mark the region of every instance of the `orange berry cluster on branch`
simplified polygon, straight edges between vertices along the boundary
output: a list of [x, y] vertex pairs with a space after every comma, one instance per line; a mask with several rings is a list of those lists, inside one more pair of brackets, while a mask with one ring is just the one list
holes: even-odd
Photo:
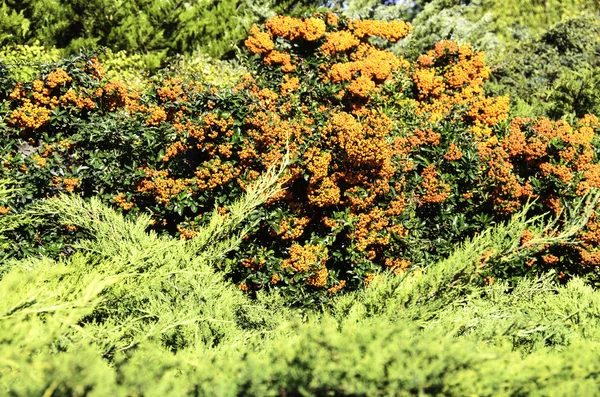
[[[47, 125], [55, 108], [60, 107], [66, 108], [73, 106], [80, 110], [96, 110], [98, 98], [103, 94], [101, 89], [89, 92], [84, 88], [79, 87], [77, 91], [71, 87], [73, 79], [63, 68], [57, 68], [49, 72], [45, 77], [33, 80], [27, 88], [23, 83], [18, 83], [9, 96], [16, 108], [11, 112], [7, 120], [9, 124], [25, 130], [33, 131], [38, 130]], [[84, 70], [95, 76], [92, 70], [94, 63], [84, 66]]]
[[184, 179], [169, 177], [169, 170], [159, 171], [146, 168], [144, 169], [146, 176], [138, 186], [137, 191], [141, 193], [150, 193], [155, 197], [157, 201], [165, 205], [168, 204], [172, 197], [187, 189], [192, 181], [188, 179]]
[[300, 38], [309, 41], [315, 41], [323, 37], [326, 31], [326, 25], [322, 18], [308, 18], [304, 20], [286, 16], [276, 16], [269, 19], [265, 24], [270, 36], [279, 36], [289, 40], [294, 40]]
[[433, 49], [418, 58], [412, 76], [415, 85], [417, 96], [416, 108], [418, 114], [428, 114], [431, 121], [438, 121], [446, 118], [458, 108], [465, 107], [469, 110], [462, 116], [463, 120], [473, 123], [472, 131], [478, 136], [489, 136], [492, 132], [491, 128], [508, 118], [509, 98], [505, 97], [492, 98], [484, 96], [483, 85], [490, 73], [490, 68], [485, 65], [483, 52], [475, 53], [469, 45], [459, 45], [450, 41], [442, 41], [435, 44]]
[[53, 185], [56, 188], [64, 188], [65, 191], [70, 193], [74, 192], [75, 188], [80, 185], [80, 180], [77, 178], [64, 178], [56, 176], [55, 175], [52, 179]]
[[280, 267], [285, 270], [289, 269], [296, 273], [308, 273], [307, 284], [316, 287], [322, 287], [327, 284], [328, 270], [325, 264], [328, 259], [328, 250], [320, 245], [309, 245], [302, 246], [296, 243], [291, 246], [289, 258], [284, 260]]
[[420, 200], [426, 203], [440, 203], [446, 200], [450, 193], [450, 186], [447, 184], [439, 180], [439, 176], [435, 165], [431, 164], [423, 171], [421, 175], [423, 179], [422, 186], [424, 193]]
[[295, 71], [296, 66], [293, 62], [293, 56], [290, 52], [277, 50], [273, 37], [279, 37], [291, 41], [301, 39], [312, 42], [324, 39], [319, 49], [323, 54], [330, 57], [339, 54], [343, 54], [353, 49], [351, 54], [352, 61], [336, 63], [325, 67], [329, 72], [322, 77], [327, 81], [348, 83], [348, 91], [357, 96], [365, 98], [372, 92], [376, 90], [376, 81], [382, 81], [390, 77], [392, 72], [401, 66], [408, 67], [408, 63], [400, 58], [394, 56], [391, 52], [379, 49], [369, 43], [367, 38], [377, 36], [395, 42], [409, 34], [412, 30], [411, 24], [400, 21], [369, 21], [353, 20], [349, 21], [347, 30], [335, 30], [327, 32], [327, 26], [337, 29], [337, 18], [333, 13], [305, 19], [300, 19], [284, 16], [277, 16], [269, 19], [265, 24], [265, 32], [261, 31], [257, 25], [253, 25], [248, 38], [245, 43], [251, 52], [262, 55], [266, 65], [282, 65], [282, 71], [287, 73]]
[[[27, 89], [20, 83], [14, 88], [9, 97], [14, 103], [18, 103], [21, 105], [11, 112], [8, 122], [23, 129], [30, 129], [37, 130], [46, 124], [50, 119], [51, 112], [62, 102], [68, 102], [68, 97], [60, 97], [59, 88], [63, 87], [73, 79], [62, 69], [58, 68], [49, 73], [44, 80], [36, 79], [31, 84], [31, 88]], [[80, 99], [87, 104], [87, 102], [82, 98]]]
[[[588, 193], [592, 187], [600, 187], [599, 168], [593, 143], [594, 135], [593, 127], [595, 116], [588, 116], [578, 122], [579, 127], [574, 128], [565, 121], [552, 121], [543, 117], [536, 119], [518, 117], [512, 120], [506, 135], [499, 140], [479, 144], [479, 153], [486, 166], [490, 185], [495, 186], [493, 196], [495, 203], [509, 213], [519, 209], [522, 201], [537, 197], [531, 185], [532, 179], [541, 177], [546, 178], [552, 177], [557, 183], [561, 183], [565, 186], [571, 186], [572, 192], [563, 191], [563, 194], [571, 194], [582, 195]], [[552, 198], [543, 196], [546, 203], [553, 202], [551, 209], [556, 206]], [[557, 192], [549, 192], [544, 195]]]
[[132, 208], [134, 204], [132, 202], [128, 202], [124, 194], [123, 193], [119, 193], [118, 195], [114, 197], [114, 201], [123, 209], [125, 210], [129, 210]]

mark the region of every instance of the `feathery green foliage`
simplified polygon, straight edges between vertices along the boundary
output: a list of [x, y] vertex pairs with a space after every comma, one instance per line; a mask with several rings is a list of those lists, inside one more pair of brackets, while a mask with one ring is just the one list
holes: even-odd
[[40, 73], [41, 68], [45, 65], [59, 61], [60, 55], [60, 51], [55, 48], [47, 48], [36, 43], [32, 45], [25, 45], [5, 46], [0, 49], [0, 63], [12, 66], [8, 68], [11, 78], [15, 81], [24, 81], [32, 79]]
[[167, 55], [188, 54], [198, 50], [218, 59], [228, 53], [233, 54], [236, 46], [243, 40], [251, 25], [279, 13], [291, 12], [300, 13], [315, 9], [322, 3], [311, 1], [297, 2], [233, 0], [212, 0], [189, 2], [178, 0], [140, 0], [128, 1], [106, 0], [70, 0], [57, 2], [53, 0], [3, 0], [0, 4], [0, 45], [32, 44], [36, 42], [64, 49], [66, 54], [74, 54], [80, 50], [105, 46], [115, 51], [123, 50], [133, 54], [139, 54], [147, 68], [155, 69], [164, 63]]
[[583, 16], [569, 19], [552, 26], [540, 36], [524, 41], [507, 51], [498, 61], [487, 89], [499, 95], [509, 95], [515, 100], [514, 113], [522, 115], [547, 115], [554, 118], [568, 117], [572, 118], [600, 112], [600, 96], [597, 91], [600, 86], [600, 19], [593, 16]]
[[[222, 273], [216, 273], [212, 266], [217, 259], [236, 247], [246, 222], [254, 209], [281, 188], [277, 181], [283, 170], [272, 169], [257, 182], [240, 201], [233, 205], [229, 216], [224, 217], [215, 212], [209, 224], [191, 241], [168, 239], [146, 232], [150, 219], [143, 215], [135, 221], [127, 221], [119, 214], [94, 199], [87, 203], [74, 196], [47, 200], [28, 212], [33, 216], [57, 215], [59, 219], [85, 229], [92, 239], [77, 244], [77, 252], [68, 258], [57, 261], [41, 258], [14, 263], [11, 270], [1, 281], [0, 326], [2, 330], [2, 355], [5, 359], [0, 375], [8, 369], [17, 380], [36, 375], [31, 369], [24, 369], [23, 365], [44, 366], [40, 355], [63, 351], [78, 352], [78, 346], [84, 345], [84, 351], [93, 350], [99, 357], [111, 357], [118, 352], [130, 349], [145, 341], [154, 340], [170, 351], [176, 351], [188, 346], [212, 346], [244, 340], [243, 328], [261, 325], [267, 328], [277, 323], [278, 318], [253, 305], [232, 285], [224, 281]], [[19, 345], [26, 346], [25, 350], [15, 349]]]
[[[213, 214], [213, 222], [192, 241], [167, 240], [144, 231], [148, 218], [131, 222], [95, 201], [86, 204], [73, 196], [50, 200], [39, 207], [89, 231], [94, 243], [80, 243], [78, 252], [65, 260], [31, 259], [18, 263], [0, 282], [0, 293], [8, 298], [0, 303], [0, 391], [14, 395], [68, 394], [104, 396], [139, 395], [245, 395], [256, 396], [297, 395], [513, 395], [517, 393], [536, 395], [586, 393], [599, 385], [593, 370], [598, 358], [593, 354], [600, 340], [600, 295], [578, 279], [558, 287], [547, 278], [524, 280], [513, 286], [498, 282], [487, 287], [475, 281], [481, 269], [480, 257], [492, 248], [491, 265], [518, 259], [518, 249], [534, 249], [542, 240], [521, 246], [520, 234], [535, 223], [521, 215], [464, 243], [452, 256], [421, 273], [407, 273], [403, 277], [381, 276], [366, 290], [339, 297], [325, 313], [308, 313], [302, 320], [274, 295], [251, 301], [212, 270], [209, 264], [231, 246], [205, 244], [209, 241], [234, 242], [243, 218], [271, 192], [276, 178], [275, 172], [240, 202], [229, 219]], [[587, 218], [596, 194], [562, 220], [573, 226], [572, 232]], [[569, 244], [573, 233], [553, 237]], [[539, 230], [552, 230], [552, 225], [536, 224]]]

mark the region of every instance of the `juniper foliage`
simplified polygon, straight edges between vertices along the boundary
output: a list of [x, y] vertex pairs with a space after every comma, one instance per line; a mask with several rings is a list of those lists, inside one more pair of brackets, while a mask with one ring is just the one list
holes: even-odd
[[[598, 387], [596, 354], [600, 335], [600, 295], [578, 278], [561, 287], [547, 277], [524, 279], [513, 285], [501, 281], [487, 286], [476, 281], [484, 266], [502, 266], [522, 259], [525, 252], [535, 250], [549, 242], [572, 243], [573, 236], [586, 221], [598, 194], [589, 196], [561, 218], [567, 225], [560, 234], [552, 234], [555, 225], [528, 218], [524, 212], [462, 244], [450, 257], [421, 272], [408, 273], [400, 277], [380, 275], [369, 288], [338, 297], [330, 307], [321, 312], [292, 312], [276, 294], [251, 300], [213, 270], [217, 258], [236, 245], [249, 213], [276, 189], [277, 173], [273, 172], [232, 208], [230, 217], [223, 218], [216, 212], [195, 240], [168, 240], [145, 231], [149, 218], [128, 221], [99, 203], [66, 196], [41, 203], [31, 215], [55, 214], [61, 220], [87, 230], [90, 240], [79, 243], [75, 254], [60, 261], [34, 257], [16, 263], [0, 282], [0, 294], [5, 297], [0, 304], [0, 389], [9, 395], [248, 395], [265, 396], [288, 395], [562, 395], [590, 393]], [[521, 236], [525, 228], [538, 230], [540, 237], [522, 245]]]

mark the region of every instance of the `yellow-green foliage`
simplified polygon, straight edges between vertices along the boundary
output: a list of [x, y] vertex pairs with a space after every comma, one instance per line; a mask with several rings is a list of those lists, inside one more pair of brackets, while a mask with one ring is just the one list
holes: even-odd
[[196, 81], [204, 85], [218, 89], [222, 89], [233, 88], [248, 71], [245, 67], [237, 63], [230, 61], [225, 61], [211, 58], [199, 52], [194, 52], [193, 54], [177, 56], [171, 59], [164, 71], [168, 74], [185, 80]]
[[106, 73], [104, 77], [108, 81], [116, 80], [126, 83], [128, 87], [144, 90], [152, 75], [163, 74], [187, 81], [194, 81], [207, 87], [221, 89], [233, 88], [248, 71], [241, 64], [230, 61], [217, 60], [198, 52], [188, 55], [177, 55], [169, 59], [166, 67], [158, 71], [147, 63], [143, 55], [137, 54], [131, 54], [124, 51], [114, 52], [109, 49], [99, 56]]
[[[17, 243], [16, 242], [6, 237], [5, 233], [17, 229], [18, 227], [31, 221], [31, 220], [24, 216], [11, 213], [11, 207], [8, 205], [10, 200], [19, 189], [13, 186], [10, 180], [0, 179], [0, 261], [2, 261], [8, 257], [7, 252], [12, 245]], [[7, 269], [0, 263], [0, 276]]]
[[5, 46], [0, 49], [0, 64], [2, 63], [9, 66], [10, 76], [16, 81], [25, 81], [30, 80], [40, 73], [41, 65], [53, 63], [59, 60], [61, 56], [61, 52], [57, 49], [53, 47], [49, 49], [38, 44], [29, 45], [23, 45]]
[[[254, 209], [281, 188], [277, 182], [282, 170], [271, 169], [239, 202], [232, 206], [229, 217], [223, 217], [215, 211], [211, 222], [191, 241], [160, 238], [153, 233], [145, 233], [150, 221], [149, 216], [142, 216], [132, 223], [94, 199], [87, 203], [74, 196], [48, 200], [30, 212], [30, 216], [58, 215], [59, 219], [84, 230], [92, 236], [94, 240], [76, 245], [78, 252], [63, 260], [35, 259], [9, 264], [11, 270], [2, 278], [0, 288], [3, 298], [0, 307], [1, 350], [4, 358], [0, 373], [4, 389], [28, 387], [27, 377], [37, 377], [48, 369], [43, 355], [62, 350], [78, 352], [77, 346], [84, 345], [83, 352], [93, 350], [98, 357], [110, 357], [150, 340], [161, 343], [166, 350], [176, 351], [185, 347], [216, 346], [222, 343], [241, 343], [245, 338], [243, 330], [257, 322], [266, 329], [277, 323], [278, 317], [250, 304], [237, 288], [224, 281], [222, 273], [215, 273], [211, 264], [236, 247], [247, 228], [244, 224]], [[24, 346], [16, 351], [13, 346]]]
[[[553, 226], [526, 220], [523, 213], [467, 242], [448, 258], [423, 272], [407, 273], [402, 277], [378, 276], [367, 290], [338, 297], [324, 313], [297, 313], [285, 308], [276, 295], [251, 301], [212, 270], [209, 263], [235, 245], [238, 223], [273, 192], [274, 173], [233, 208], [231, 218], [223, 218], [214, 212], [211, 225], [190, 241], [166, 240], [144, 231], [148, 216], [131, 223], [96, 201], [85, 203], [75, 197], [56, 198], [38, 206], [38, 214], [60, 213], [61, 219], [87, 229], [93, 239], [78, 246], [79, 252], [64, 260], [34, 259], [18, 262], [0, 282], [0, 356], [0, 393], [17, 396], [38, 395], [147, 396], [180, 395], [221, 396], [338, 395], [342, 396], [413, 395], [591, 395], [599, 383], [594, 371], [599, 363], [595, 350], [600, 346], [600, 295], [577, 279], [564, 286], [555, 286], [548, 277], [523, 281], [512, 287], [502, 283], [485, 286], [471, 283], [482, 267], [481, 257], [488, 255], [484, 266], [501, 266], [505, 261], [518, 260], [521, 250], [536, 249], [548, 242], [541, 238], [523, 247], [520, 237], [525, 229], [553, 231]], [[568, 245], [577, 229], [584, 224], [598, 195], [594, 195], [562, 220], [573, 227], [561, 235], [550, 237]]]
[[136, 88], [142, 88], [146, 83], [149, 77], [148, 65], [145, 64], [143, 56], [135, 53], [131, 54], [124, 50], [116, 52], [107, 49], [100, 57], [106, 72], [105, 79], [109, 81], [118, 80]]
[[[187, 80], [195, 80], [202, 84], [220, 89], [231, 88], [236, 85], [243, 74], [248, 72], [242, 65], [234, 62], [218, 60], [198, 52], [187, 55], [177, 55], [170, 59], [162, 72], [171, 75]], [[129, 53], [125, 51], [116, 51], [106, 48], [99, 52], [99, 57], [105, 70], [105, 77], [107, 81], [117, 80], [125, 83], [132, 88], [143, 89], [152, 74], [155, 74], [160, 65], [152, 62], [152, 59], [138, 53]], [[15, 81], [25, 81], [32, 80], [39, 75], [43, 66], [57, 62], [63, 55], [63, 51], [53, 47], [49, 48], [36, 44], [32, 45], [21, 45], [7, 46], [0, 48], [0, 62], [6, 66], [10, 73], [10, 77]]]

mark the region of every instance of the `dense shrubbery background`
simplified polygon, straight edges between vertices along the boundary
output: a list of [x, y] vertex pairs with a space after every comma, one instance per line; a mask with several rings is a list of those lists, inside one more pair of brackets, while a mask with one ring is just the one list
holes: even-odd
[[[4, 2], [6, 33], [0, 56], [0, 179], [0, 288], [7, 292], [0, 320], [8, 365], [0, 368], [0, 383], [15, 394], [84, 394], [104, 391], [95, 383], [102, 372], [112, 393], [152, 394], [145, 376], [162, 378], [160, 393], [245, 394], [486, 394], [511, 393], [542, 377], [549, 388], [564, 379], [535, 373], [539, 360], [557, 360], [559, 350], [595, 346], [595, 312], [588, 308], [573, 321], [574, 306], [596, 299], [597, 267], [600, 262], [596, 189], [600, 187], [598, 127], [600, 26], [595, 2], [547, 2], [543, 18], [536, 2], [525, 2], [519, 11], [493, 1], [453, 2], [448, 0], [389, 5], [365, 1], [326, 4], [339, 12], [314, 12], [321, 3], [224, 3], [132, 2], [108, 14], [109, 2], [69, 3], [47, 17], [55, 2]], [[396, 338], [387, 363], [362, 362], [358, 351], [377, 349], [385, 335]], [[477, 353], [445, 357], [439, 351], [471, 351], [485, 340], [497, 346], [492, 360]], [[217, 371], [213, 378], [200, 374], [207, 363], [196, 356], [210, 357]], [[428, 339], [449, 335], [440, 350], [424, 348]], [[565, 383], [565, 390], [585, 390], [596, 382], [590, 381]], [[423, 344], [415, 362], [404, 361], [408, 349]], [[522, 380], [507, 368], [497, 372], [499, 362], [514, 362]], [[82, 356], [88, 357], [80, 379], [71, 375]], [[461, 381], [474, 371], [486, 380], [479, 385]], [[330, 365], [322, 345], [344, 358]], [[219, 22], [237, 8], [235, 28]], [[155, 374], [142, 365], [149, 357], [160, 363]], [[311, 10], [302, 18], [272, 16], [283, 10], [294, 15]], [[18, 344], [38, 359], [19, 358]], [[41, 374], [32, 382], [23, 381], [28, 370]], [[130, 377], [139, 365], [143, 375], [138, 381]], [[439, 369], [423, 364], [436, 356]], [[96, 16], [102, 6], [112, 21]], [[547, 300], [527, 300], [534, 291]], [[517, 358], [510, 350], [522, 351], [528, 359]], [[381, 20], [351, 19], [346, 16], [376, 17]], [[119, 34], [134, 28], [136, 38]], [[243, 374], [232, 383], [231, 371]], [[566, 300], [562, 307], [552, 294]]]

